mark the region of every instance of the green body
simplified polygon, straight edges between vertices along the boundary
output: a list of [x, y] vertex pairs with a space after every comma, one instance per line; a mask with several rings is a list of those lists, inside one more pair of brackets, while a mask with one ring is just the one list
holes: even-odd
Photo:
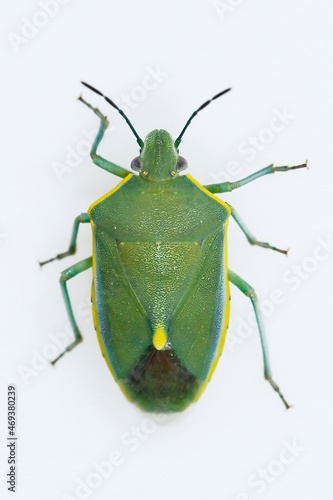
[[252, 286], [227, 267], [226, 234], [229, 214], [233, 218], [251, 244], [286, 254], [286, 251], [256, 239], [249, 231], [236, 211], [213, 194], [235, 190], [265, 175], [306, 167], [307, 163], [290, 167], [270, 165], [241, 180], [202, 186], [189, 175], [178, 175], [186, 166], [186, 160], [178, 155], [178, 147], [184, 132], [194, 116], [212, 101], [230, 90], [223, 91], [204, 103], [193, 113], [175, 142], [167, 131], [154, 130], [142, 141], [124, 113], [108, 98], [89, 85], [84, 85], [102, 96], [123, 115], [137, 139], [141, 155], [133, 160], [131, 165], [140, 175], [133, 175], [126, 169], [99, 156], [96, 152], [108, 125], [108, 120], [99, 110], [80, 98], [102, 121], [91, 151], [94, 164], [124, 179], [121, 183], [91, 206], [88, 212], [75, 217], [69, 249], [40, 265], [75, 254], [78, 231], [80, 223], [91, 223], [93, 231], [93, 255], [69, 267], [61, 273], [60, 284], [75, 339], [53, 362], [54, 363], [80, 343], [83, 339], [75, 318], [66, 282], [89, 268], [93, 267], [93, 281], [92, 296], [94, 320], [102, 352], [116, 380], [128, 398], [146, 411], [181, 411], [198, 398], [211, 376], [222, 351], [229, 315], [229, 281], [251, 300], [257, 321], [263, 356], [264, 376], [288, 409], [288, 404], [272, 376], [269, 360], [266, 339], [256, 294]]
[[[93, 303], [95, 323], [103, 353], [114, 375], [127, 397], [147, 411], [181, 411], [198, 396], [209, 377], [222, 347], [222, 337], [227, 327], [226, 320], [229, 297], [225, 265], [225, 228], [230, 209], [188, 176], [176, 176], [167, 180], [150, 181], [130, 174], [118, 187], [92, 205], [88, 212], [93, 228]], [[162, 326], [168, 339], [163, 349], [156, 349], [153, 343], [154, 332]]]

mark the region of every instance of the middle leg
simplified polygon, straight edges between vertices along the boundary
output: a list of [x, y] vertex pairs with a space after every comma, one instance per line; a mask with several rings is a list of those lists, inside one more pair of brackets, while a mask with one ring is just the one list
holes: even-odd
[[260, 246], [260, 247], [270, 249], [286, 255], [288, 254], [288, 249], [286, 250], [273, 246], [266, 242], [258, 241], [252, 234], [248, 229], [240, 217], [237, 211], [229, 204], [228, 204], [231, 209], [231, 215], [242, 231], [251, 245]]

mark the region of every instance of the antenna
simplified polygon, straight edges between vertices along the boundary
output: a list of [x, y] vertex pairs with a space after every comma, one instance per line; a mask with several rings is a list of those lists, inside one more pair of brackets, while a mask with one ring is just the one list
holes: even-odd
[[229, 88], [217, 94], [209, 100], [208, 100], [204, 103], [195, 111], [192, 114], [186, 123], [180, 134], [176, 140], [175, 141], [175, 146], [177, 149], [185, 132], [192, 120], [197, 114], [200, 111], [210, 104], [211, 102], [231, 90], [231, 88]]
[[121, 114], [131, 129], [135, 136], [138, 144], [142, 148], [144, 144], [143, 140], [140, 138], [130, 121], [123, 111], [109, 98], [103, 94], [98, 90], [90, 85], [82, 81], [81, 82], [82, 84], [94, 92], [101, 96], [113, 107]]

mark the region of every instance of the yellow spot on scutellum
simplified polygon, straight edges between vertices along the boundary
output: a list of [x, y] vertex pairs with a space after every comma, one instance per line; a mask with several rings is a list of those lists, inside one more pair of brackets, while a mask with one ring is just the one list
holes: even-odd
[[154, 347], [158, 350], [160, 350], [164, 348], [167, 343], [167, 335], [164, 329], [161, 325], [158, 325], [153, 335], [153, 339], [152, 340]]

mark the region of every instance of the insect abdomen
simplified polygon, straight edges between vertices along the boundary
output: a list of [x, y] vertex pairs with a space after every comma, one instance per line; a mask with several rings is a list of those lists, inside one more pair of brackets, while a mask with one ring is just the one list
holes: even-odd
[[144, 411], [166, 412], [181, 411], [187, 407], [195, 398], [201, 383], [192, 373], [183, 366], [171, 348], [166, 348], [162, 350], [158, 350], [152, 345], [144, 354], [139, 362], [128, 376], [121, 383], [124, 391], [132, 401], [139, 405]]

